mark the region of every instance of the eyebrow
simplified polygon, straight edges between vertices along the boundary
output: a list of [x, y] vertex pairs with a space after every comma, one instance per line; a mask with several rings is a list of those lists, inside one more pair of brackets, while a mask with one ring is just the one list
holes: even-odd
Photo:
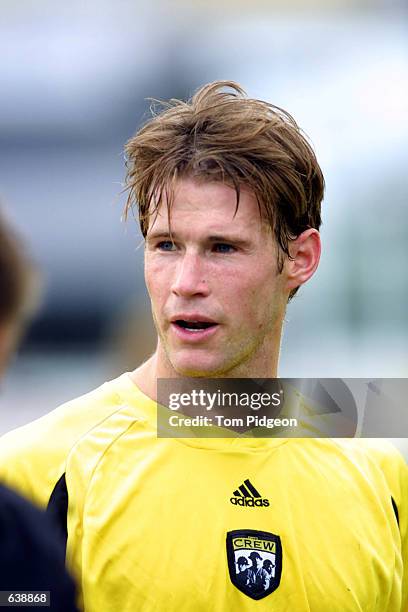
[[[212, 234], [206, 238], [214, 242], [249, 242], [245, 238], [241, 238], [238, 236], [227, 236], [224, 234]], [[173, 238], [176, 240], [180, 240], [180, 235], [176, 232], [169, 232], [165, 230], [162, 231], [158, 230], [157, 232], [153, 231], [147, 233], [146, 239], [158, 240], [156, 238]]]
[[[153, 239], [166, 238], [166, 239], [170, 238], [170, 233], [167, 231], [151, 231], [153, 232], [148, 232], [146, 236], [146, 240]], [[174, 232], [172, 232], [172, 237], [177, 238], [177, 234]]]
[[[221, 234], [212, 234], [206, 239], [210, 242], [231, 243], [238, 245], [244, 246], [250, 244], [248, 240], [241, 238], [237, 236], [228, 236]], [[174, 238], [175, 240], [179, 240], [179, 236], [176, 231], [171, 234], [167, 231], [157, 231], [153, 231], [147, 234], [146, 240], [169, 239]]]

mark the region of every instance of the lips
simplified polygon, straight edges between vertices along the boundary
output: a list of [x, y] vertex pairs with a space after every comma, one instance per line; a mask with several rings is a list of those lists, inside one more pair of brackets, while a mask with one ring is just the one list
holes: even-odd
[[202, 315], [195, 314], [191, 315], [181, 314], [172, 318], [171, 325], [178, 338], [185, 341], [198, 341], [209, 337], [215, 332], [218, 326], [217, 322], [209, 318]]
[[207, 328], [211, 327], [216, 324], [206, 321], [191, 321], [179, 319], [175, 321], [174, 320], [174, 324], [190, 331], [197, 332]]
[[195, 330], [200, 330], [207, 329], [213, 326], [217, 325], [217, 322], [210, 318], [203, 315], [193, 313], [189, 315], [184, 314], [177, 315], [171, 318], [171, 323], [178, 327], [192, 331]]

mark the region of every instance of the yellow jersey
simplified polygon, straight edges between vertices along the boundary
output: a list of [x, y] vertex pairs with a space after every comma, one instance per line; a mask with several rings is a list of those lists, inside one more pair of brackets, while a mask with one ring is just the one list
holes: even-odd
[[79, 584], [81, 604], [86, 612], [225, 612], [230, 610], [289, 612], [408, 612], [407, 573], [408, 476], [406, 463], [390, 443], [374, 440], [219, 438], [158, 438], [156, 434], [156, 404], [136, 387], [127, 373], [94, 391], [63, 406], [40, 419], [3, 437], [0, 443], [0, 478], [56, 515], [67, 535], [67, 561]]

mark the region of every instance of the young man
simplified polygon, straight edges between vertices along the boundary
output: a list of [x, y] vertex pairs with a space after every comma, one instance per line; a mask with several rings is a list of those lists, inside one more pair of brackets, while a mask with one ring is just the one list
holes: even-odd
[[[129, 208], [137, 202], [142, 233], [145, 239], [145, 276], [159, 340], [154, 355], [137, 369], [60, 408], [32, 424], [5, 436], [0, 445], [0, 469], [7, 479], [32, 498], [59, 515], [67, 534], [67, 559], [80, 581], [84, 608], [87, 612], [249, 610], [336, 612], [369, 610], [379, 612], [407, 610], [407, 584], [405, 570], [408, 513], [406, 465], [394, 449], [384, 444], [322, 439], [265, 439], [254, 437], [204, 438], [158, 438], [156, 428], [156, 383], [158, 378], [201, 377], [276, 377], [283, 318], [288, 301], [316, 270], [320, 254], [320, 207], [325, 183], [314, 153], [289, 114], [265, 102], [248, 99], [236, 83], [219, 82], [204, 87], [188, 102], [171, 101], [166, 110], [147, 123], [127, 144]], [[258, 556], [275, 569], [262, 588], [256, 589], [236, 571], [238, 561]], [[241, 490], [245, 496], [254, 491], [268, 502], [261, 505], [234, 505], [230, 499]]]
[[[48, 609], [58, 612], [76, 612], [74, 583], [65, 570], [64, 542], [58, 538], [58, 532], [45, 515], [18, 495], [4, 486], [0, 481], [0, 593], [0, 605], [12, 604], [16, 606], [42, 603], [48, 598]], [[0, 216], [0, 377], [3, 375], [6, 365], [16, 346], [22, 329], [31, 310], [30, 285], [32, 278], [29, 262], [20, 243]]]

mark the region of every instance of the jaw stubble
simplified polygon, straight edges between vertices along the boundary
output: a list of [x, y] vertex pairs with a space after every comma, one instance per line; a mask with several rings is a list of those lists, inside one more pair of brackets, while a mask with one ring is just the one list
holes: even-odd
[[[169, 378], [190, 377], [226, 378], [277, 377], [277, 366], [279, 354], [282, 326], [282, 320], [277, 320], [276, 316], [270, 323], [262, 336], [252, 342], [248, 342], [244, 338], [234, 345], [235, 360], [233, 354], [220, 362], [218, 367], [202, 369], [194, 368], [181, 372], [177, 370], [172, 360], [172, 350], [168, 345], [165, 334], [161, 330], [153, 310], [152, 311], [153, 320], [158, 334], [158, 341], [155, 355], [156, 363], [157, 377]], [[205, 347], [195, 348], [191, 347], [187, 350], [205, 350]]]

